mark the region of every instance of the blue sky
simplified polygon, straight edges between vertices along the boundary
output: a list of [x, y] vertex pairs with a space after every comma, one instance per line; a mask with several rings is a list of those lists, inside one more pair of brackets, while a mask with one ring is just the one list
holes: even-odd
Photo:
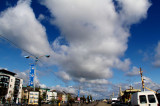
[[[52, 56], [48, 59], [44, 57], [41, 58], [37, 67], [38, 85], [44, 87], [49, 87], [55, 89], [71, 90], [70, 92], [76, 93], [78, 86], [82, 87], [81, 94], [86, 94], [90, 91], [86, 87], [89, 87], [92, 94], [97, 96], [97, 98], [101, 98], [110, 94], [114, 91], [118, 94], [118, 87], [123, 85], [122, 89], [126, 89], [131, 84], [136, 88], [140, 82], [139, 67], [142, 67], [146, 81], [147, 86], [155, 90], [159, 87], [160, 48], [159, 37], [160, 33], [159, 28], [160, 30], [160, 0], [154, 0], [149, 1], [145, 0], [123, 0], [125, 1], [117, 0], [101, 0], [103, 1], [95, 0], [90, 0], [86, 1], [80, 0], [75, 1], [71, 0], [66, 1], [62, 0], [58, 1], [54, 0], [8, 0], [0, 0], [0, 33], [3, 37], [0, 36], [0, 68], [5, 68], [11, 71], [15, 72], [27, 82], [28, 78], [29, 63], [33, 63], [33, 60], [24, 58], [24, 56], [32, 54], [38, 56], [49, 54]], [[6, 37], [9, 41], [2, 38]], [[115, 6], [114, 2], [118, 2]], [[115, 7], [119, 7], [116, 11]], [[107, 95], [103, 95], [105, 91]], [[30, 54], [26, 53], [25, 51], [29, 52]]]

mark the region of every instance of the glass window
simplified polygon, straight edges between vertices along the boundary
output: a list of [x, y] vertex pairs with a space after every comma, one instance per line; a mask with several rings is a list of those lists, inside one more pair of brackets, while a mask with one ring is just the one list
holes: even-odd
[[140, 103], [143, 103], [141, 104], [146, 103], [147, 103], [146, 96], [144, 95], [140, 95], [139, 98], [140, 99]]
[[150, 103], [155, 103], [156, 101], [155, 100], [155, 96], [153, 95], [148, 95], [149, 104]]

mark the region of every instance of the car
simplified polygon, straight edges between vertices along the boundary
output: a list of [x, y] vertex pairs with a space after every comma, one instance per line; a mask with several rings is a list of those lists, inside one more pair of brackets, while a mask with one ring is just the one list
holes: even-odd
[[131, 104], [132, 106], [136, 105], [145, 106], [155, 106], [159, 105], [158, 102], [158, 101], [156, 97], [154, 92], [150, 91], [143, 91], [141, 92], [137, 92], [132, 95], [131, 100]]

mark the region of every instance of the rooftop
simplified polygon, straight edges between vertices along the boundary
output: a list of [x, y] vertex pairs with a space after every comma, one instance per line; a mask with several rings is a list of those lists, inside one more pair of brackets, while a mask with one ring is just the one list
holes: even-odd
[[0, 69], [0, 73], [7, 74], [14, 76], [17, 74], [15, 73], [14, 73], [5, 69]]

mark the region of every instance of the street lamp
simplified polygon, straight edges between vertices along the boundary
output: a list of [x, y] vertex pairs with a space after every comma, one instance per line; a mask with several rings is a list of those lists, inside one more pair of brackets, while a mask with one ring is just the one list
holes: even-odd
[[38, 57], [36, 56], [23, 56], [26, 58], [30, 58], [30, 57], [34, 59], [34, 63], [33, 64], [35, 65], [34, 76], [33, 82], [34, 84], [34, 92], [35, 90], [35, 82], [36, 70], [36, 65], [40, 58], [44, 57], [49, 58], [51, 56], [49, 55], [43, 55]]

